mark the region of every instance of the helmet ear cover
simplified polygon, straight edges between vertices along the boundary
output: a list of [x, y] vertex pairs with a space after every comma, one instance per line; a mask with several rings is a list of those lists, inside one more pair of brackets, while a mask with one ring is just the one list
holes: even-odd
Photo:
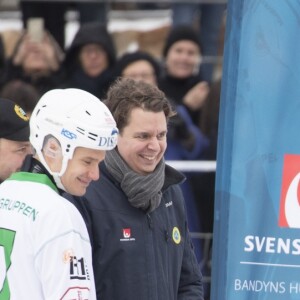
[[58, 140], [52, 136], [50, 135], [48, 135], [45, 139], [43, 147], [42, 147], [44, 155], [48, 157], [55, 158], [62, 158], [62, 151], [61, 146]]

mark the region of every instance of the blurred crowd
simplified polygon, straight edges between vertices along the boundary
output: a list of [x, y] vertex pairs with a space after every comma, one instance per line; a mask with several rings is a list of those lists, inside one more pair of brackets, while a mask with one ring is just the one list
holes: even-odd
[[[177, 113], [171, 120], [167, 136], [168, 147], [165, 156], [165, 160], [216, 160], [217, 149], [218, 118], [221, 83], [221, 76], [216, 76], [216, 71], [220, 66], [220, 62], [217, 58], [222, 54], [222, 36], [226, 7], [226, 3], [208, 4], [189, 3], [174, 1], [170, 7], [172, 14], [172, 23], [167, 32], [160, 55], [156, 56], [146, 49], [128, 51], [119, 56], [117, 47], [113, 36], [106, 26], [109, 8], [108, 2], [84, 4], [78, 1], [76, 9], [80, 12], [80, 26], [70, 45], [65, 49], [65, 14], [70, 4], [59, 2], [19, 1], [23, 20], [23, 28], [17, 40], [13, 42], [13, 48], [9, 55], [6, 51], [8, 42], [0, 32], [0, 97], [12, 100], [24, 108], [29, 116], [41, 96], [50, 89], [71, 87], [83, 89], [105, 101], [107, 89], [115, 80], [123, 77], [142, 80], [157, 86], [165, 93]], [[188, 216], [189, 228], [191, 232], [213, 232], [213, 209], [215, 173], [186, 173], [187, 180], [181, 185], [185, 197]], [[199, 264], [203, 258], [203, 247], [201, 239], [193, 239]], [[157, 4], [136, 4], [138, 9], [158, 9]]]

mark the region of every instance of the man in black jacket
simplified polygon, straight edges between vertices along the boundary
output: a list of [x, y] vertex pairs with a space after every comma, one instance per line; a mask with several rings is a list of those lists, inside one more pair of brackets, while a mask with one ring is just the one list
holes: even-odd
[[168, 120], [174, 113], [166, 97], [158, 88], [143, 82], [130, 79], [123, 79], [114, 83], [109, 90], [105, 102], [115, 119], [120, 132], [116, 149], [107, 153], [104, 162], [100, 164], [101, 179], [91, 184], [87, 191], [85, 201], [72, 200], [83, 214], [91, 236], [93, 247], [93, 263], [97, 293], [97, 299], [106, 300], [116, 299], [129, 300], [135, 299], [144, 300], [173, 300], [178, 299], [203, 300], [202, 276], [196, 260], [187, 225], [183, 198], [179, 184], [184, 181], [184, 176], [166, 164], [163, 157], [167, 146], [166, 139]]

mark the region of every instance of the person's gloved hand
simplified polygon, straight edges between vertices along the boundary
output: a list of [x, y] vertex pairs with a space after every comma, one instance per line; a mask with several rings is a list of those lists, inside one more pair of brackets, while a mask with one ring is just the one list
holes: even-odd
[[185, 120], [178, 114], [177, 114], [171, 118], [169, 122], [169, 126], [168, 133], [169, 138], [173, 139], [174, 140], [178, 140], [179, 142], [183, 142], [182, 141], [190, 138], [190, 133], [186, 124]]

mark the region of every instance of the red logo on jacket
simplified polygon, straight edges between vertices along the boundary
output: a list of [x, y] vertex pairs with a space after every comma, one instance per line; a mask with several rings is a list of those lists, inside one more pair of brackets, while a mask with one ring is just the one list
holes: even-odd
[[130, 238], [131, 236], [131, 229], [129, 228], [124, 228], [123, 231], [123, 237], [126, 238]]

